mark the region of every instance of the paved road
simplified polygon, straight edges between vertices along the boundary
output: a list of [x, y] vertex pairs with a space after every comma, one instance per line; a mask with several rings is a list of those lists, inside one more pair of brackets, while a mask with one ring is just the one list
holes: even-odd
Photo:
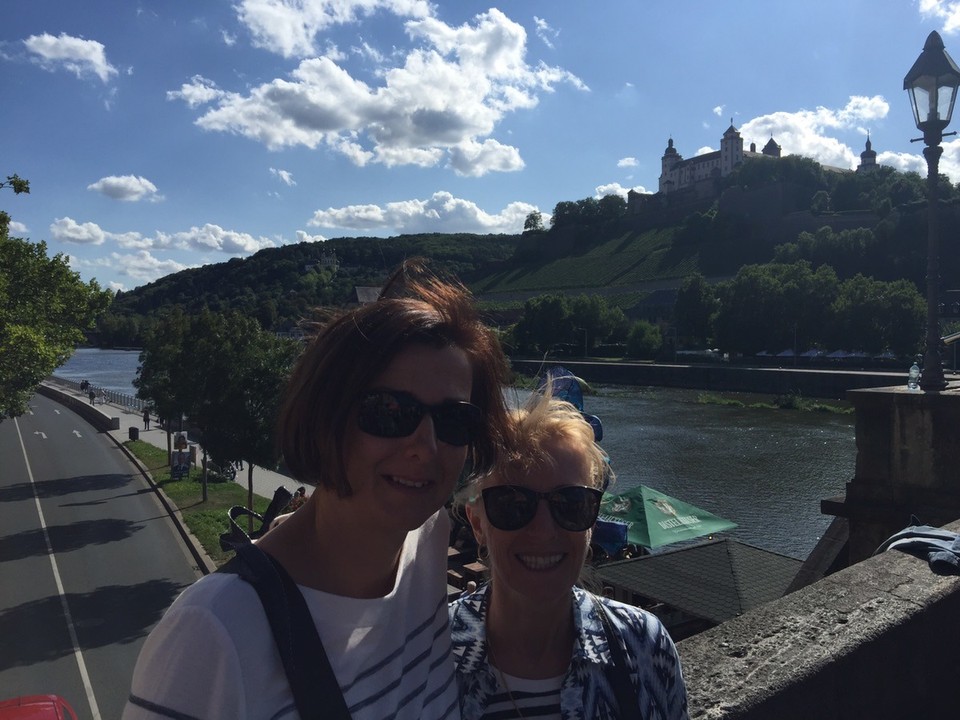
[[135, 660], [144, 638], [179, 592], [199, 577], [199, 570], [154, 492], [114, 441], [59, 404], [37, 394], [31, 402], [31, 412], [18, 419], [0, 422], [0, 698], [37, 693], [58, 693], [69, 700], [81, 718], [118, 718], [125, 700]]

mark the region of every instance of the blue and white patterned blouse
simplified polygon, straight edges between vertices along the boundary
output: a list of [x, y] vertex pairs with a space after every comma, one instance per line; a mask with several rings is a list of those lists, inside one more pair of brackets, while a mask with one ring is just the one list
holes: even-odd
[[[643, 720], [688, 720], [687, 697], [679, 658], [672, 639], [656, 617], [640, 608], [601, 598], [609, 613], [614, 630], [626, 652], [632, 682], [637, 691], [638, 703]], [[597, 616], [592, 594], [574, 587], [574, 620], [576, 637], [571, 661], [560, 690], [561, 717], [565, 720], [618, 720], [615, 696], [609, 673], [613, 663], [601, 621]], [[497, 679], [488, 661], [485, 630], [485, 621], [489, 599], [489, 583], [450, 604], [450, 616], [453, 650], [456, 661], [462, 720], [479, 720], [483, 717], [488, 698], [497, 691]]]

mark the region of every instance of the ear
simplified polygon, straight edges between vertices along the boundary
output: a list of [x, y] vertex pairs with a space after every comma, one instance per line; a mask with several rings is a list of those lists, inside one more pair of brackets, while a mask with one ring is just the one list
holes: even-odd
[[474, 503], [468, 503], [465, 507], [466, 517], [473, 531], [474, 537], [478, 544], [483, 545], [485, 541], [481, 518], [482, 512]]

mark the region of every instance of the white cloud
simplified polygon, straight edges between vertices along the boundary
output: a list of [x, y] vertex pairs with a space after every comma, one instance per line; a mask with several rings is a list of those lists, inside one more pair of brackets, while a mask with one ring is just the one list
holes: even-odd
[[881, 96], [866, 97], [860, 96], [851, 96], [846, 106], [837, 110], [819, 107], [812, 111], [806, 110], [795, 112], [777, 112], [750, 120], [740, 128], [746, 147], [754, 141], [759, 151], [772, 136], [782, 148], [783, 155], [796, 154], [815, 159], [822, 164], [838, 167], [853, 168], [859, 163], [859, 148], [855, 151], [831, 134], [860, 129], [871, 122], [885, 118], [889, 111], [889, 103]]
[[275, 79], [242, 93], [224, 92], [211, 81], [197, 75], [177, 91], [167, 92], [168, 99], [183, 99], [191, 107], [213, 103], [195, 122], [203, 129], [242, 135], [273, 149], [302, 145], [311, 148], [326, 147], [361, 167], [369, 163], [434, 167], [444, 162], [460, 175], [475, 177], [494, 171], [513, 171], [523, 167], [520, 151], [491, 137], [505, 114], [536, 107], [540, 93], [553, 92], [562, 82], [587, 92], [581, 80], [564, 69], [526, 61], [527, 41], [525, 29], [494, 8], [459, 26], [450, 26], [431, 16], [427, 3], [378, 0], [339, 3], [299, 0], [296, 4], [277, 0], [248, 0], [240, 6], [241, 17], [265, 46], [286, 55], [313, 46], [316, 32], [332, 24], [346, 23], [376, 10], [391, 12], [408, 19], [404, 28], [413, 46], [393, 65], [375, 74], [379, 84], [372, 86], [353, 76], [330, 55], [303, 59], [287, 78]]
[[554, 49], [554, 41], [559, 36], [559, 32], [550, 26], [548, 22], [541, 18], [534, 16], [535, 31], [538, 38], [550, 49]]
[[300, 243], [303, 242], [324, 242], [328, 239], [323, 235], [313, 235], [301, 230], [295, 232], [296, 242]]
[[249, 234], [230, 230], [226, 230], [215, 224], [208, 223], [200, 227], [193, 226], [189, 230], [169, 234], [158, 231], [151, 247], [170, 247], [197, 250], [206, 252], [216, 251], [231, 255], [242, 255], [251, 254], [262, 249], [277, 246], [272, 239], [262, 237], [256, 238]]
[[219, 89], [213, 81], [196, 74], [189, 83], [184, 83], [179, 91], [168, 91], [166, 95], [168, 100], [182, 99], [187, 103], [188, 107], [193, 108], [227, 97], [227, 93]]
[[164, 199], [159, 194], [155, 185], [147, 179], [139, 176], [125, 175], [127, 176], [110, 176], [102, 178], [96, 182], [87, 186], [88, 190], [97, 191], [110, 198], [123, 201], [138, 201], [145, 198], [154, 202]]
[[87, 245], [102, 245], [107, 238], [107, 234], [97, 224], [88, 222], [84, 223], [78, 223], [68, 216], [54, 220], [50, 227], [51, 238], [59, 241]]
[[273, 168], [269, 168], [271, 173], [287, 186], [295, 186], [296, 184], [291, 173], [285, 170]]
[[416, 18], [429, 16], [431, 12], [430, 4], [425, 0], [295, 0], [242, 0], [236, 6], [240, 22], [246, 25], [252, 36], [254, 44], [284, 57], [306, 57], [318, 54], [317, 35], [334, 26], [351, 23], [380, 11], [386, 11], [402, 17]]
[[599, 199], [608, 195], [618, 195], [626, 199], [630, 190], [643, 194], [650, 194], [654, 191], [647, 191], [643, 186], [624, 187], [617, 182], [596, 186], [594, 198]]
[[725, 107], [724, 105], [717, 105], [719, 106], [715, 106], [712, 110], [713, 114], [717, 115], [719, 118], [723, 114]]
[[448, 192], [440, 191], [424, 201], [416, 199], [389, 203], [383, 206], [370, 204], [349, 206], [316, 211], [307, 225], [316, 227], [339, 228], [364, 231], [381, 230], [397, 233], [442, 232], [494, 233], [518, 233], [522, 231], [524, 220], [529, 213], [537, 210], [536, 206], [521, 202], [510, 203], [499, 213], [491, 214], [482, 210], [473, 202], [455, 197]]
[[20, 222], [11, 220], [8, 227], [8, 231], [9, 235], [19, 237], [28, 234], [29, 230], [27, 226]]
[[62, 32], [57, 38], [47, 33], [31, 36], [23, 41], [27, 50], [36, 57], [32, 58], [43, 68], [52, 72], [61, 68], [73, 73], [80, 79], [90, 75], [98, 77], [103, 83], [107, 83], [113, 75], [117, 75], [118, 71], [107, 61], [104, 45], [96, 41], [69, 36]]
[[960, 30], [960, 3], [955, 0], [920, 0], [919, 5], [920, 14], [922, 18], [927, 19], [932, 18], [942, 22], [942, 30], [948, 34], [953, 34]]
[[621, 159], [617, 163], [617, 167], [638, 167], [638, 162], [635, 157], [626, 157]]
[[[126, 254], [113, 252], [106, 256], [90, 260], [71, 257], [70, 264], [75, 269], [88, 269], [94, 272], [99, 268], [108, 269], [111, 273], [130, 278], [134, 287], [156, 280], [167, 275], [181, 271], [198, 265], [180, 263], [171, 259], [160, 259], [145, 250], [134, 253]], [[114, 290], [127, 290], [126, 285], [114, 281], [109, 283], [109, 287]]]

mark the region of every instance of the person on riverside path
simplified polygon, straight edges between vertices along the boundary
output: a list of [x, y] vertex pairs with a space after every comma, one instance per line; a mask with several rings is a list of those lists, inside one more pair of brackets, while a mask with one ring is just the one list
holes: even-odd
[[526, 406], [513, 412], [507, 447], [492, 474], [475, 480], [457, 494], [491, 574], [491, 581], [450, 605], [451, 627], [463, 719], [522, 718], [687, 720], [686, 691], [677, 650], [657, 617], [639, 608], [596, 596], [577, 585], [586, 558], [605, 483], [613, 479], [606, 456], [594, 440], [594, 431], [573, 404], [552, 397], [549, 382], [544, 394], [534, 393]]
[[[413, 261], [392, 276], [378, 301], [362, 306], [321, 327], [304, 350], [289, 381], [278, 422], [278, 441], [287, 467], [299, 482], [317, 485], [304, 505], [256, 543], [292, 577], [307, 603], [351, 718], [458, 719], [459, 715], [448, 623], [446, 573], [448, 518], [442, 510], [464, 468], [483, 474], [494, 464], [507, 414], [502, 392], [508, 366], [494, 334], [479, 321], [471, 296], [461, 285], [441, 280]], [[146, 641], [135, 670], [124, 718], [299, 718], [260, 600], [251, 586], [234, 574], [214, 573], [193, 584], [174, 603]]]

